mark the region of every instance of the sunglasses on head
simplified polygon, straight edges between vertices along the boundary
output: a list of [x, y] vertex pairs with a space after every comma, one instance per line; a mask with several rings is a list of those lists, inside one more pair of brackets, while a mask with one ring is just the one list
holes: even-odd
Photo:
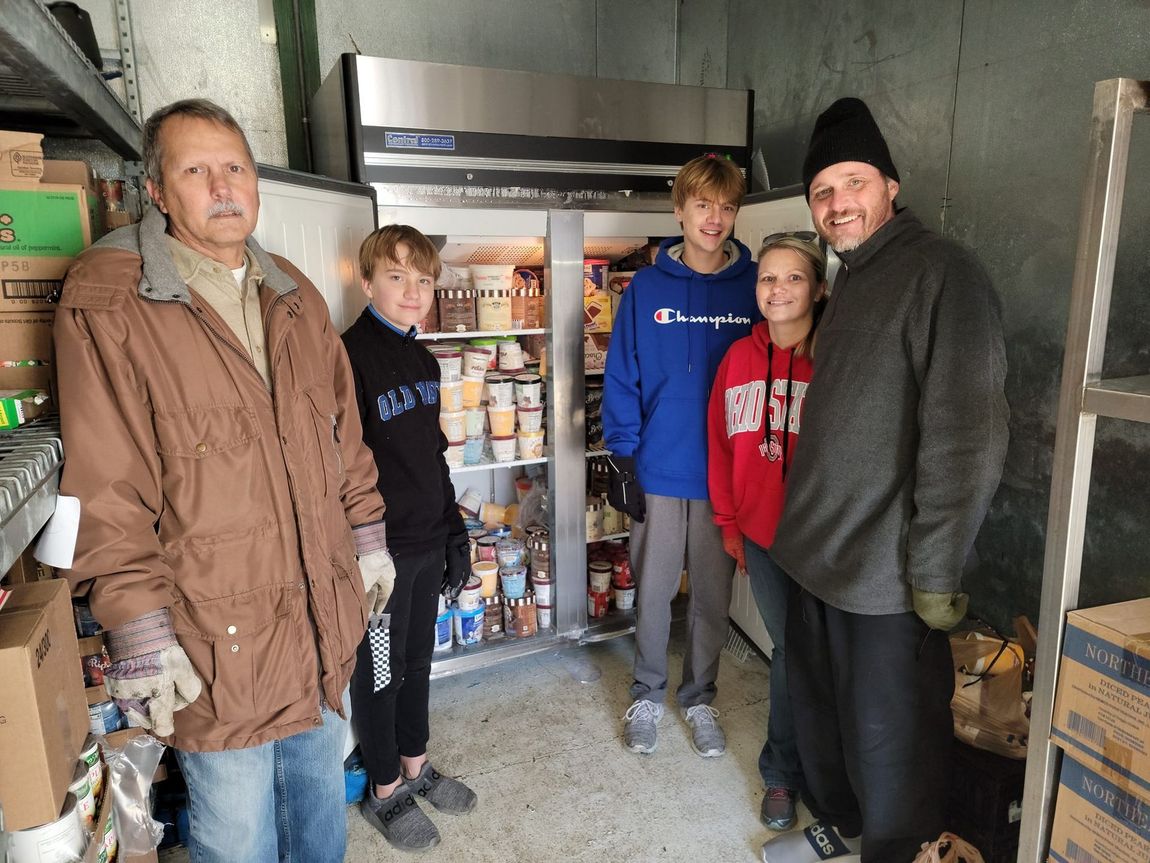
[[765, 246], [786, 238], [793, 238], [809, 242], [813, 242], [817, 240], [818, 236], [816, 232], [812, 231], [787, 231], [783, 232], [778, 232], [765, 236], [760, 245]]

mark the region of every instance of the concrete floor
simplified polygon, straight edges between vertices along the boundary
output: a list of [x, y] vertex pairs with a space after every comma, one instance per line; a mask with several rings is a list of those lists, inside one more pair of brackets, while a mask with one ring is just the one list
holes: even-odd
[[[470, 863], [581, 863], [646, 863], [650, 861], [756, 861], [762, 843], [774, 835], [757, 820], [762, 793], [756, 764], [767, 724], [769, 666], [754, 652], [743, 663], [723, 652], [716, 706], [729, 743], [726, 756], [703, 760], [690, 749], [688, 725], [669, 709], [660, 725], [659, 748], [653, 755], [634, 755], [621, 747], [622, 717], [628, 706], [633, 639], [626, 637], [598, 644], [566, 649], [432, 682], [430, 758], [439, 769], [466, 782], [479, 794], [479, 806], [467, 816], [452, 817], [426, 809], [444, 837], [439, 846], [420, 856], [429, 860], [466, 860]], [[415, 858], [392, 850], [353, 808], [349, 809], [348, 863]], [[672, 634], [670, 686], [677, 686], [682, 659], [682, 629]], [[187, 852], [180, 848], [161, 855], [163, 863], [184, 863]], [[809, 815], [800, 808], [800, 824], [809, 823]]]

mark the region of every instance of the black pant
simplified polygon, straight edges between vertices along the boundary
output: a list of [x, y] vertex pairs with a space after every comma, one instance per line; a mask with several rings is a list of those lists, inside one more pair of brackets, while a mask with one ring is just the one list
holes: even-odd
[[810, 808], [815, 817], [831, 823], [846, 836], [862, 835], [861, 855], [863, 863], [911, 863], [925, 841], [935, 840], [944, 828], [953, 723], [950, 706], [954, 675], [947, 633], [930, 630], [913, 612], [885, 615], [860, 615], [837, 610], [804, 591], [795, 589], [789, 607], [785, 639], [789, 688]]
[[413, 757], [425, 754], [429, 735], [428, 710], [430, 665], [435, 641], [435, 622], [445, 563], [445, 550], [440, 548], [433, 551], [395, 554], [396, 582], [385, 612], [390, 614], [390, 681], [378, 692], [373, 692], [375, 678], [371, 646], [366, 634], [358, 649], [356, 666], [351, 683], [352, 718], [370, 781], [381, 786], [389, 784], [400, 777], [400, 756]]

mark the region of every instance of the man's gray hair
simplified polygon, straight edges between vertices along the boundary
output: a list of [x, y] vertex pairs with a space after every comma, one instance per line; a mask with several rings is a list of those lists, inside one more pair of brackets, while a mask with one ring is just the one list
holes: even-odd
[[162, 171], [163, 153], [159, 133], [164, 122], [172, 116], [181, 116], [202, 119], [214, 122], [238, 134], [243, 141], [249, 159], [254, 169], [256, 163], [249, 143], [243, 130], [229, 112], [209, 100], [196, 98], [178, 101], [157, 109], [146, 121], [143, 131], [143, 158], [146, 177], [162, 188]]

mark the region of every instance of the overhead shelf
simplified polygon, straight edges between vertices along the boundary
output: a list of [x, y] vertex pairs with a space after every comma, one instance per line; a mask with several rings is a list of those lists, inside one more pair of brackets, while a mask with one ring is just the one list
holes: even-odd
[[24, 130], [65, 137], [91, 137], [102, 141], [127, 161], [140, 161], [142, 130], [140, 126], [48, 10], [37, 0], [0, 0], [0, 128]]
[[1083, 410], [1101, 416], [1128, 420], [1145, 423], [1150, 422], [1150, 376], [1137, 376], [1105, 380], [1084, 387]]
[[45, 418], [0, 435], [0, 579], [4, 575], [48, 520], [55, 508], [60, 466], [64, 463], [58, 418]]

